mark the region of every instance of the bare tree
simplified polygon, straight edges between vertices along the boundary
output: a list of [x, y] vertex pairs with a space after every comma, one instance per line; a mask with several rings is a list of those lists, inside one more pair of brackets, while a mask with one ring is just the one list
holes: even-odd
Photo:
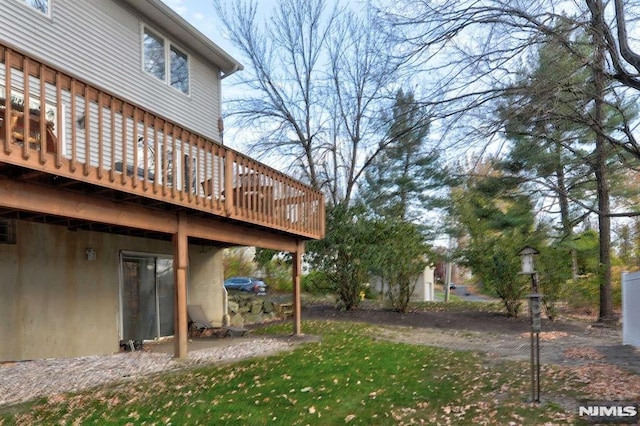
[[315, 139], [321, 137], [325, 119], [318, 91], [318, 82], [324, 79], [321, 61], [324, 43], [337, 12], [325, 16], [325, 6], [322, 1], [300, 2], [293, 0], [283, 0], [271, 20], [263, 23], [256, 19], [257, 3], [239, 1], [225, 2], [214, 0], [214, 6], [226, 29], [231, 42], [238, 48], [247, 62], [247, 69], [239, 74], [239, 85], [243, 91], [243, 96], [229, 101], [231, 115], [238, 119], [238, 125], [262, 131], [260, 139], [251, 148], [265, 155], [274, 154], [293, 157], [293, 164], [301, 175], [315, 188], [321, 188], [322, 182], [317, 172], [316, 157], [320, 148]]
[[[627, 4], [622, 0], [614, 0], [615, 24], [606, 21], [605, 12], [607, 7], [611, 7], [611, 3], [608, 0], [606, 3], [601, 0], [585, 0], [591, 14], [594, 27], [599, 28], [604, 39], [603, 47], [610, 58], [613, 69], [610, 76], [626, 86], [640, 91], [640, 55], [631, 48], [629, 37], [627, 31], [627, 9], [636, 9], [640, 6], [637, 3], [627, 2]], [[637, 11], [633, 10], [633, 15], [637, 15]], [[632, 67], [631, 72], [627, 67]]]
[[611, 147], [607, 142], [604, 129], [605, 125], [605, 103], [607, 80], [605, 72], [605, 49], [606, 31], [600, 18], [596, 15], [604, 10], [595, 10], [590, 6], [592, 17], [590, 29], [595, 52], [591, 66], [593, 82], [593, 90], [592, 97], [594, 101], [593, 123], [592, 127], [596, 129], [595, 140], [596, 147], [595, 151], [594, 172], [596, 177], [598, 198], [599, 242], [600, 276], [600, 300], [599, 319], [603, 321], [614, 319], [611, 276], [611, 241], [610, 194], [609, 182], [607, 178], [607, 157]]
[[392, 106], [393, 95], [391, 91], [397, 79], [397, 67], [389, 54], [389, 44], [382, 31], [377, 30], [373, 15], [361, 16], [347, 10], [333, 29], [327, 46], [328, 50], [331, 83], [329, 94], [332, 102], [329, 109], [338, 140], [332, 149], [335, 153], [332, 166], [333, 170], [344, 171], [336, 176], [340, 186], [333, 188], [332, 193], [335, 202], [345, 200], [348, 205], [357, 184], [374, 159], [392, 143], [392, 139], [384, 137], [387, 126], [382, 124], [380, 113], [382, 108]]
[[[592, 27], [597, 34], [601, 41], [602, 57], [604, 64], [602, 68], [603, 78], [616, 81], [625, 87], [640, 91], [640, 54], [633, 50], [627, 30], [628, 21], [630, 16], [636, 17], [632, 22], [637, 23], [637, 17], [640, 12], [640, 4], [631, 1], [615, 0], [612, 5], [610, 1], [604, 2], [600, 0], [585, 0], [591, 16]], [[616, 139], [607, 138], [609, 142], [622, 147], [636, 157], [640, 159], [640, 142], [636, 139], [635, 130], [626, 120], [620, 129], [626, 138]], [[607, 21], [607, 15], [612, 7], [616, 22]]]
[[214, 4], [231, 40], [249, 63], [246, 70], [238, 75], [242, 94], [228, 102], [230, 116], [237, 120], [238, 125], [256, 131], [259, 135], [249, 148], [264, 156], [274, 155], [294, 168], [293, 172], [318, 189], [323, 189], [333, 204], [349, 204], [362, 172], [386, 145], [380, 142], [380, 110], [392, 102], [393, 83], [396, 70], [385, 46], [384, 33], [376, 28], [371, 16], [359, 16], [345, 9], [329, 8], [324, 0], [281, 0], [270, 19], [262, 22], [256, 16], [257, 6], [255, 2], [214, 0]]

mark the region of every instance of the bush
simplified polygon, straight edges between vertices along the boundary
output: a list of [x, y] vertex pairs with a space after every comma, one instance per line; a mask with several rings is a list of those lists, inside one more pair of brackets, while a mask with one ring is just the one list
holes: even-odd
[[566, 290], [565, 289], [571, 277], [571, 251], [563, 247], [551, 246], [545, 246], [540, 248], [540, 254], [537, 259], [536, 268], [538, 271], [539, 289], [543, 295], [542, 302], [547, 313], [548, 319], [553, 320], [557, 315], [557, 305]]
[[629, 268], [629, 267], [625, 265], [615, 266], [612, 269], [612, 293], [613, 303], [614, 309], [621, 309], [622, 303], [622, 276], [623, 272], [637, 272], [638, 268], [634, 267]]
[[239, 276], [254, 276], [256, 271], [255, 265], [250, 257], [248, 257], [244, 248], [234, 248], [225, 250], [223, 261], [223, 267], [225, 279], [230, 277]]
[[505, 233], [490, 238], [478, 238], [466, 248], [461, 251], [466, 261], [466, 266], [470, 267], [476, 276], [481, 279], [484, 290], [490, 295], [499, 297], [502, 301], [508, 315], [516, 318], [522, 309], [522, 299], [530, 289], [530, 277], [520, 274], [521, 266], [520, 258], [515, 255], [524, 244], [517, 232]]
[[[563, 293], [563, 299], [567, 301], [568, 307], [572, 310], [591, 315], [595, 315], [599, 312], [600, 296], [600, 280], [597, 274], [593, 273], [582, 276], [575, 280], [568, 280], [565, 290]], [[623, 267], [614, 267], [612, 272], [612, 296], [614, 309], [621, 309], [621, 275]]]
[[269, 262], [263, 265], [264, 279], [269, 291], [282, 292], [291, 292], [293, 287], [292, 267], [284, 260], [278, 258], [274, 258]]
[[308, 293], [316, 295], [324, 295], [329, 294], [334, 292], [333, 284], [328, 276], [324, 272], [320, 271], [312, 271], [308, 274], [303, 276], [301, 284], [302, 290]]
[[567, 302], [570, 309], [584, 313], [589, 315], [593, 315], [597, 313], [599, 309], [599, 279], [597, 274], [588, 274], [590, 275], [582, 276], [575, 280], [569, 280], [565, 290], [564, 298]]

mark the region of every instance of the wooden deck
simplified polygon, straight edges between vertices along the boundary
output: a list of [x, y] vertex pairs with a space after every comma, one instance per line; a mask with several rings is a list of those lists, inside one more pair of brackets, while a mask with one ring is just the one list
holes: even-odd
[[200, 216], [212, 215], [232, 221], [307, 239], [318, 239], [324, 237], [325, 209], [321, 193], [271, 168], [140, 107], [132, 101], [120, 98], [0, 44], [0, 167], [23, 168], [22, 178], [31, 176], [52, 185], [55, 180], [126, 194], [128, 198], [173, 209], [188, 210]]

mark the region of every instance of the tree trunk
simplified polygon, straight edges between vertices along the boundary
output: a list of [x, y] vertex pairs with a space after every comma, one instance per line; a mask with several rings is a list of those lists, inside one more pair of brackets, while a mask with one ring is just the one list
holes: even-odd
[[[558, 162], [556, 168], [556, 176], [558, 188], [557, 192], [559, 201], [562, 228], [566, 238], [573, 236], [573, 226], [570, 215], [569, 199], [567, 195], [568, 191], [566, 187], [566, 180], [564, 168], [561, 159], [562, 145], [558, 143], [555, 144], [556, 154], [556, 158]], [[576, 281], [578, 274], [577, 252], [575, 248], [571, 250], [572, 265], [571, 269], [572, 273], [572, 279]]]
[[[602, 322], [614, 319], [612, 297], [611, 272], [610, 237], [611, 228], [609, 212], [609, 185], [607, 180], [606, 165], [608, 146], [603, 133], [605, 119], [604, 114], [604, 100], [606, 83], [605, 64], [605, 42], [601, 16], [593, 16], [593, 38], [595, 49], [595, 55], [593, 67], [594, 87], [594, 114], [596, 142], [594, 170], [597, 182], [599, 231], [600, 283], [600, 305], [598, 321]], [[598, 0], [598, 14], [604, 13], [602, 3]]]

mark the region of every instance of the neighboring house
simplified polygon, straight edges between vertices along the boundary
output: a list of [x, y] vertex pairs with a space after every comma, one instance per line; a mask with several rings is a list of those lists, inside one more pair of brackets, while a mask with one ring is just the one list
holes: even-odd
[[[416, 277], [415, 286], [414, 290], [411, 296], [411, 301], [419, 302], [430, 301], [435, 301], [434, 290], [434, 268], [430, 266], [426, 266], [424, 270]], [[371, 277], [370, 283], [373, 291], [386, 297], [389, 288], [388, 283], [383, 281], [380, 277], [374, 276], [376, 277]]]
[[222, 145], [221, 79], [242, 68], [240, 64], [159, 0], [1, 0], [0, 5], [0, 294], [0, 361], [113, 353], [119, 351], [119, 342], [175, 335], [175, 357], [186, 357], [187, 327], [187, 304], [200, 304], [212, 323], [221, 325], [224, 314], [222, 256], [223, 247], [245, 244], [291, 252], [294, 256], [295, 333], [300, 333], [299, 284], [304, 240], [322, 238], [324, 231], [324, 203], [321, 193]]

